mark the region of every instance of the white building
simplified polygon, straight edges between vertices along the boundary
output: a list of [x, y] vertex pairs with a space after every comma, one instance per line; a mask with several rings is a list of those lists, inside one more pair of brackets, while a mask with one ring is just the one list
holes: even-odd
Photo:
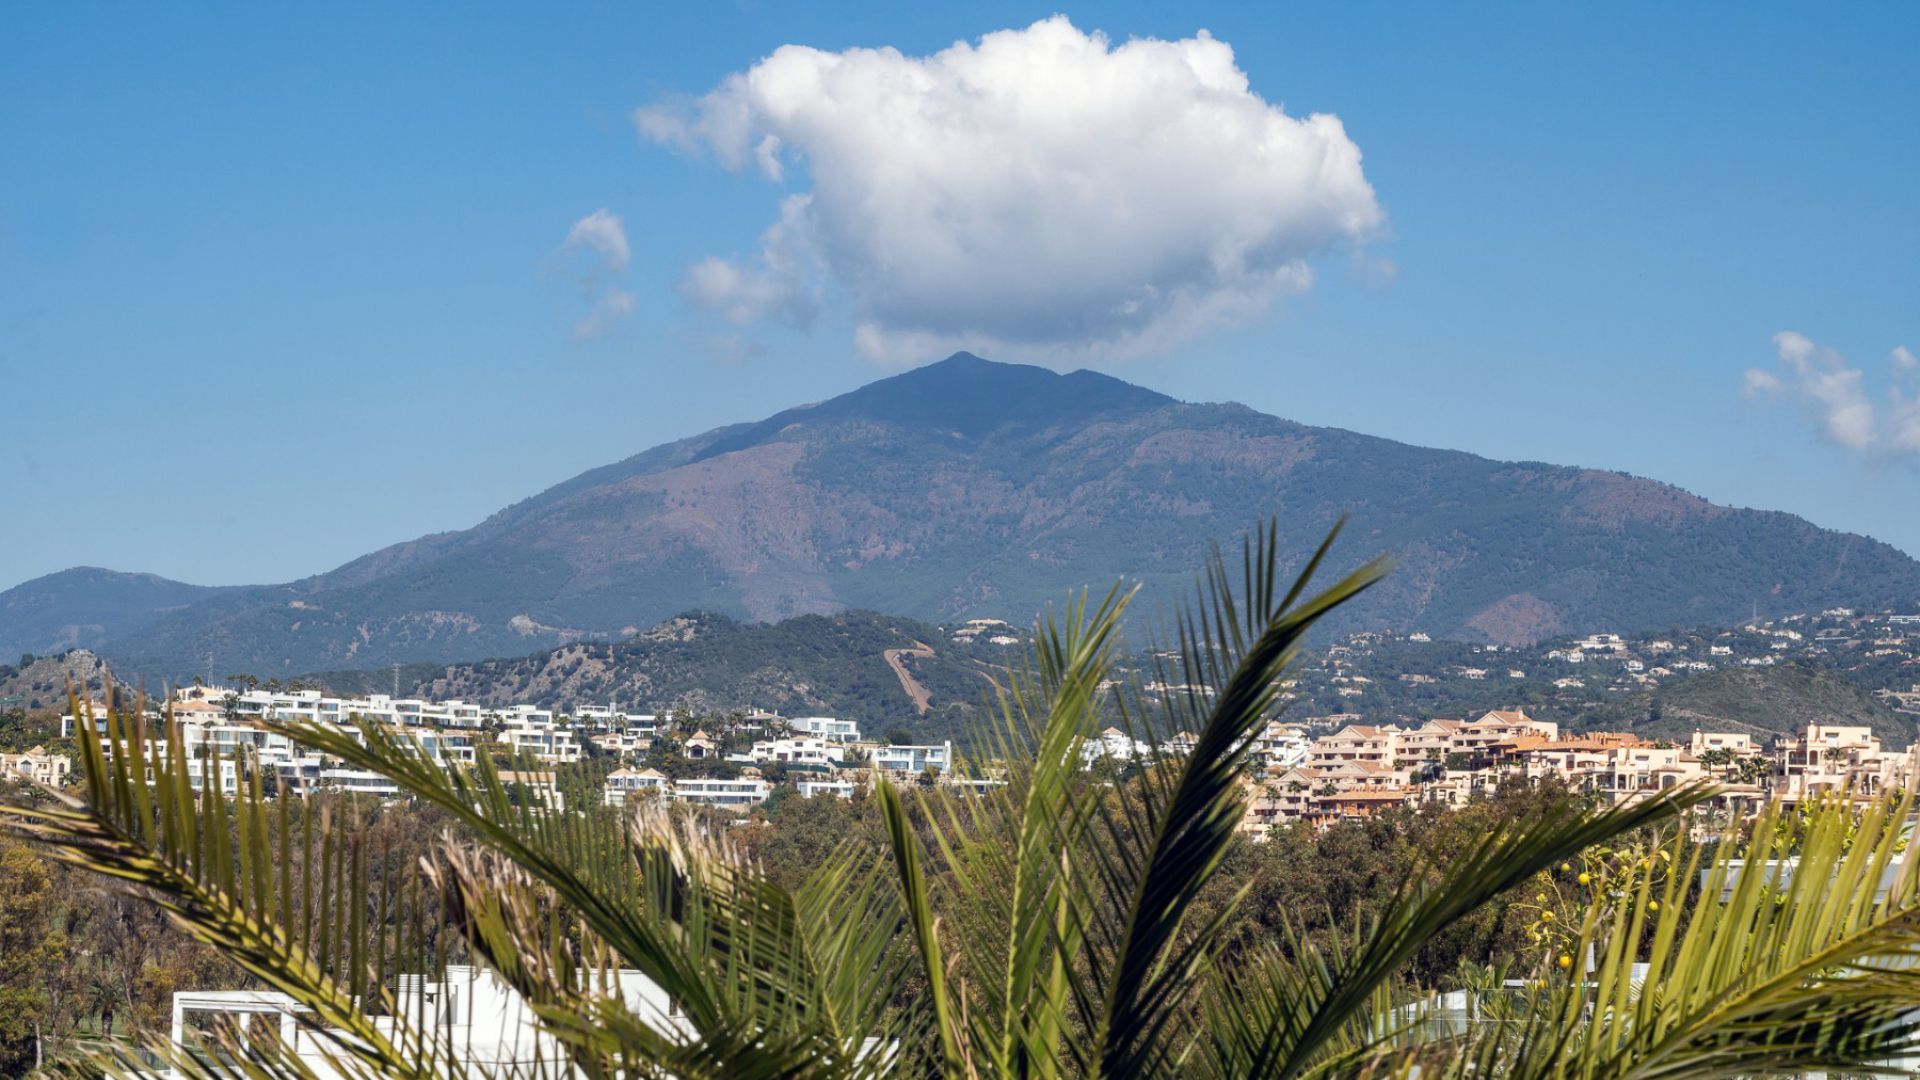
[[[417, 975], [397, 979], [397, 1012], [417, 1020], [459, 1059], [449, 1075], [571, 1075], [564, 1048], [551, 1036], [542, 1032], [536, 1014], [519, 995], [488, 969], [470, 966], [448, 966], [439, 981], [429, 982]], [[195, 1017], [256, 1017], [276, 1027], [280, 1038], [316, 1077], [330, 1080], [343, 1075], [329, 1061], [342, 1053], [332, 1041], [302, 1024], [303, 1009], [287, 995], [273, 990], [178, 992], [173, 997], [170, 1043], [179, 1051], [194, 1050]], [[691, 1038], [692, 1031], [664, 991], [638, 971], [622, 970], [611, 973], [614, 992], [640, 1022], [660, 1032]]]
[[837, 768], [845, 761], [845, 747], [820, 738], [804, 737], [788, 737], [754, 742], [749, 755], [750, 760], [758, 764], [782, 763], [824, 766]]
[[637, 793], [653, 792], [664, 798], [669, 798], [673, 793], [673, 784], [666, 775], [654, 769], [648, 768], [641, 769], [624, 768], [613, 771], [607, 778], [603, 800], [607, 806], [623, 806], [629, 797]]
[[858, 722], [850, 720], [842, 720], [830, 717], [800, 717], [789, 721], [789, 729], [797, 734], [811, 736], [831, 742], [842, 743], [858, 742], [860, 738]]
[[931, 769], [938, 772], [948, 771], [952, 764], [951, 742], [936, 744], [876, 746], [871, 757], [874, 768], [896, 773], [915, 774]]
[[509, 727], [500, 732], [498, 739], [513, 755], [526, 754], [543, 763], [567, 764], [579, 761], [582, 755], [582, 747], [572, 731], [563, 728], [530, 726], [526, 727]]
[[831, 780], [802, 780], [796, 786], [801, 796], [809, 798], [826, 795], [849, 798], [854, 794], [855, 786], [851, 781]]
[[756, 778], [724, 779], [712, 778], [688, 778], [676, 782], [673, 786], [674, 796], [679, 799], [704, 805], [727, 808], [745, 808], [764, 802], [772, 792], [770, 786], [766, 781]]

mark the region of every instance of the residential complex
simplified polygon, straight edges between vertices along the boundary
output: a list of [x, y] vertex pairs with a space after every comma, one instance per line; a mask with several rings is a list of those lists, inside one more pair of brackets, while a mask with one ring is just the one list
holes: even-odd
[[[169, 730], [152, 717], [149, 732], [178, 731], [192, 783], [237, 792], [251, 761], [289, 793], [329, 789], [396, 798], [398, 786], [299, 744], [273, 722], [306, 722], [358, 733], [364, 723], [388, 730], [438, 764], [470, 768], [487, 756], [505, 775], [559, 797], [555, 770], [591, 759], [612, 763], [594, 799], [606, 806], [652, 797], [741, 812], [763, 803], [784, 783], [806, 796], [850, 796], [883, 774], [903, 783], [934, 781], [984, 788], [1000, 783], [998, 769], [963, 778], [951, 742], [898, 745], [862, 739], [857, 722], [822, 716], [787, 718], [766, 711], [700, 718], [625, 711], [612, 704], [583, 706], [567, 712], [525, 704], [497, 707], [379, 695], [343, 699], [309, 691], [244, 691], [190, 686], [167, 702], [176, 724]], [[1719, 782], [1723, 807], [1774, 799], [1792, 802], [1832, 793], [1860, 797], [1911, 784], [1917, 770], [1914, 750], [1888, 751], [1868, 727], [1815, 724], [1765, 743], [1748, 733], [1700, 731], [1671, 742], [1612, 732], [1563, 733], [1559, 725], [1516, 708], [1489, 710], [1474, 718], [1378, 721], [1350, 712], [1267, 723], [1251, 741], [1244, 833], [1259, 839], [1275, 827], [1300, 822], [1321, 826], [1399, 806], [1459, 805], [1509, 782], [1555, 781], [1619, 804], [1699, 779]], [[1132, 733], [1110, 726], [1082, 741], [1079, 756], [1085, 767], [1137, 768], [1156, 753], [1181, 755], [1191, 748], [1192, 736], [1179, 732], [1155, 746]], [[64, 755], [38, 750], [0, 756], [0, 773], [55, 785], [66, 782], [72, 765]], [[1582, 658], [1662, 654], [1668, 642], [1635, 643], [1598, 633], [1575, 643]], [[1364, 640], [1332, 650], [1355, 656]]]
[[1417, 726], [1340, 724], [1309, 742], [1302, 758], [1293, 738], [1264, 737], [1253, 744], [1257, 771], [1246, 780], [1248, 809], [1240, 831], [1259, 839], [1273, 828], [1301, 821], [1322, 826], [1344, 819], [1369, 816], [1390, 807], [1430, 804], [1459, 805], [1508, 781], [1536, 782], [1552, 779], [1619, 805], [1683, 784], [1712, 780], [1720, 787], [1714, 804], [1731, 808], [1770, 799], [1792, 803], [1827, 795], [1866, 799], [1890, 788], [1909, 786], [1920, 769], [1920, 747], [1887, 751], [1869, 727], [1813, 724], [1764, 746], [1745, 733], [1695, 732], [1685, 741], [1650, 740], [1625, 733], [1591, 732], [1569, 736], [1517, 709], [1492, 711], [1471, 721], [1430, 720]]

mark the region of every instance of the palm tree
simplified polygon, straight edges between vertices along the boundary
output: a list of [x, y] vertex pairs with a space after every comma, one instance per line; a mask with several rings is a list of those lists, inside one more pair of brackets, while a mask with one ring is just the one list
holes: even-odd
[[[83, 724], [84, 800], [8, 811], [10, 830], [148, 897], [266, 986], [289, 995], [330, 1070], [352, 1076], [533, 1075], [719, 1077], [1358, 1076], [1362, 1075], [1721, 1076], [1870, 1063], [1906, 1045], [1920, 994], [1901, 962], [1920, 946], [1911, 875], [1880, 894], [1906, 804], [1859, 823], [1844, 806], [1811, 817], [1790, 877], [1733, 872], [1734, 856], [1770, 853], [1781, 829], [1701, 854], [1678, 816], [1710, 793], [1695, 787], [1596, 812], [1570, 804], [1492, 830], [1439, 865], [1417, 866], [1383, 914], [1322, 951], [1295, 939], [1230, 950], [1231, 906], [1200, 921], [1193, 905], [1235, 839], [1250, 742], [1278, 708], [1278, 682], [1311, 626], [1385, 573], [1377, 562], [1308, 597], [1333, 535], [1287, 584], [1272, 528], [1249, 541], [1237, 575], [1216, 555], [1150, 677], [1171, 696], [1112, 679], [1128, 592], [1077, 601], [1038, 629], [1033, 663], [997, 695], [995, 721], [975, 741], [1006, 763], [1008, 785], [983, 796], [945, 785], [923, 792], [877, 782], [888, 845], [876, 854], [849, 842], [798, 889], [781, 888], [721, 832], [644, 799], [622, 815], [513, 799], [485, 754], [473, 770], [443, 767], [383, 728], [287, 727], [311, 747], [387, 777], [459, 824], [419, 871], [396, 865], [354, 833], [349, 804], [265, 798], [257, 769], [237, 799], [194, 789], [176, 738], [155, 755], [138, 714], [109, 713], [104, 737]], [[1420, 946], [1480, 906], [1600, 845], [1628, 843], [1656, 826], [1668, 830], [1644, 858], [1686, 870], [1602, 883], [1578, 919], [1579, 976], [1544, 958], [1535, 990], [1498, 1025], [1445, 1026], [1395, 981]], [[539, 1018], [533, 1064], [486, 1066], [468, 1059], [417, 986], [462, 950], [491, 968]], [[228, 1026], [210, 1033], [211, 1059], [157, 1041], [146, 1048], [183, 1074], [312, 1075], [278, 1034]], [[1150, 747], [1127, 779], [1101, 783], [1080, 768], [1080, 740], [1111, 722]], [[104, 1050], [80, 1067], [124, 1074], [151, 1070], [127, 1050]], [[637, 971], [659, 995], [637, 1002], [617, 972]], [[1160, 753], [1160, 739], [1190, 732], [1190, 753]], [[1697, 903], [1685, 886], [1697, 866], [1710, 872]], [[1633, 979], [1644, 958], [1658, 983]]]

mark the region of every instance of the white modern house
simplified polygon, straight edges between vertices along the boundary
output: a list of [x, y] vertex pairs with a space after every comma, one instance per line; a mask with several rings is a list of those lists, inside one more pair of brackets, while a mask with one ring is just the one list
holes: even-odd
[[872, 766], [877, 769], [900, 774], [917, 774], [930, 769], [941, 773], [950, 769], [953, 762], [950, 741], [937, 744], [895, 745], [876, 746], [872, 753]]
[[582, 746], [572, 731], [564, 728], [545, 726], [527, 726], [523, 727], [509, 727], [499, 733], [499, 740], [512, 754], [526, 754], [541, 762], [551, 764], [567, 764], [579, 761], [583, 753]]
[[842, 720], [830, 717], [799, 717], [788, 722], [790, 730], [799, 735], [807, 735], [831, 742], [842, 743], [858, 742], [860, 738], [858, 722], [850, 720]]
[[765, 780], [754, 778], [724, 779], [712, 778], [687, 778], [674, 783], [672, 790], [675, 797], [685, 801], [722, 808], [747, 808], [765, 801], [771, 793], [771, 787]]
[[833, 780], [804, 780], [795, 784], [802, 797], [831, 796], [843, 798], [851, 798], [855, 790], [855, 786], [851, 781]]
[[754, 742], [749, 757], [753, 762], [762, 764], [779, 763], [814, 765], [836, 767], [844, 762], [846, 751], [842, 745], [813, 737], [788, 737]]

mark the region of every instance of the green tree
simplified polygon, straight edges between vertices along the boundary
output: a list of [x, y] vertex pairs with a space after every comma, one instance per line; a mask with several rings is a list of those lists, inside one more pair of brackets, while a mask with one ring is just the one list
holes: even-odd
[[67, 941], [54, 927], [54, 896], [52, 880], [46, 865], [28, 846], [12, 839], [0, 838], [0, 1075], [25, 1075], [37, 1062], [36, 1047], [50, 1018], [45, 976], [65, 963]]

